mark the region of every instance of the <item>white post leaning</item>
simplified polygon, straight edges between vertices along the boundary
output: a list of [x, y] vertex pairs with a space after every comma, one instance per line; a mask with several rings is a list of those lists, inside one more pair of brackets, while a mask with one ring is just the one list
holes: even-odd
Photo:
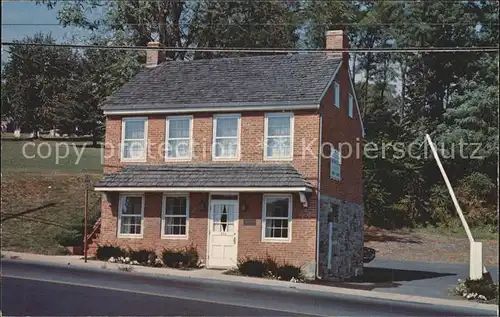
[[[488, 272], [482, 263], [482, 242], [475, 242], [464, 216], [454, 192], [450, 182], [444, 169], [441, 162], [436, 149], [429, 135], [426, 133], [426, 138], [445, 182], [455, 207], [470, 242], [470, 279], [479, 279], [482, 277], [482, 273]], [[481, 272], [479, 278], [477, 273], [478, 267]]]

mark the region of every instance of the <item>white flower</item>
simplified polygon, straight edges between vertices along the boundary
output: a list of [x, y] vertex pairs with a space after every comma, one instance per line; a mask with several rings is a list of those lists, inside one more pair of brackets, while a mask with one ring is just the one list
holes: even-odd
[[110, 257], [108, 260], [108, 262], [112, 263], [116, 263], [117, 260], [113, 257]]
[[480, 295], [479, 294], [478, 299], [486, 301], [487, 299], [484, 295]]

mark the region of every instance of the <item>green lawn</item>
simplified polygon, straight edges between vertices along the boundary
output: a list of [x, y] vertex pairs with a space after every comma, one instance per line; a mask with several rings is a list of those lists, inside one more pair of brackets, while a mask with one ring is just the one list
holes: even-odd
[[89, 143], [79, 142], [64, 142], [42, 141], [27, 142], [21, 141], [9, 141], [3, 140], [1, 152], [2, 174], [7, 173], [32, 173], [41, 174], [64, 173], [77, 174], [81, 173], [102, 174], [102, 165], [101, 161], [103, 149], [99, 148], [92, 148]]
[[[15, 251], [54, 254], [61, 252], [61, 248], [55, 239], [56, 234], [82, 219], [84, 214], [84, 174], [89, 173], [95, 183], [102, 175], [101, 148], [82, 147], [82, 143], [68, 142], [68, 152], [66, 156], [66, 146], [58, 142], [36, 141], [32, 143], [21, 141], [8, 141], [2, 140], [2, 218], [8, 216], [13, 218], [5, 220], [2, 224], [2, 249]], [[100, 212], [99, 195], [91, 190], [89, 197], [90, 214], [95, 215]], [[37, 155], [37, 147], [42, 156]], [[40, 209], [25, 213], [36, 208]], [[23, 145], [25, 150], [25, 155], [23, 155]]]

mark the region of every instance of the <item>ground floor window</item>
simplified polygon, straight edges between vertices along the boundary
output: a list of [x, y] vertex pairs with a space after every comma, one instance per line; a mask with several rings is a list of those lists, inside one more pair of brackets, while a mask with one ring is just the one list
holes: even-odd
[[125, 194], [120, 196], [119, 204], [118, 231], [118, 236], [142, 236], [143, 230], [144, 201], [144, 196], [135, 194]]
[[188, 229], [187, 231], [189, 212], [189, 202], [188, 195], [164, 195], [163, 201], [162, 222], [162, 235], [168, 237], [182, 237], [187, 238]]
[[292, 202], [292, 195], [264, 195], [263, 200], [263, 214], [262, 218], [263, 226], [263, 240], [278, 241], [290, 241], [291, 239]]

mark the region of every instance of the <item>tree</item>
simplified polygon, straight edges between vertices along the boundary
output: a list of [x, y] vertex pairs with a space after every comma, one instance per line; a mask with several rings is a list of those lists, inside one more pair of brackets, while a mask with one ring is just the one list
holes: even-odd
[[[71, 107], [69, 88], [75, 81], [77, 76], [73, 71], [78, 64], [77, 55], [69, 49], [38, 46], [10, 46], [9, 51], [9, 58], [3, 68], [4, 97], [9, 103], [9, 108], [5, 110], [19, 125], [31, 131], [35, 131], [52, 128], [59, 125], [64, 125], [64, 116], [59, 116]], [[32, 37], [27, 37], [20, 41], [25, 43], [44, 44], [56, 43], [54, 39], [49, 35], [39, 33]]]
[[[85, 133], [93, 136], [93, 146], [97, 146], [97, 141], [103, 136], [105, 119], [101, 107], [102, 102], [125, 83], [139, 71], [140, 67], [136, 53], [115, 50], [111, 51], [87, 49], [83, 52], [80, 60], [81, 66], [81, 77], [80, 84], [74, 88], [74, 96], [75, 100], [73, 104], [72, 115], [75, 119], [75, 124]], [[106, 41], [106, 39], [96, 38], [93, 42], [97, 45]]]

